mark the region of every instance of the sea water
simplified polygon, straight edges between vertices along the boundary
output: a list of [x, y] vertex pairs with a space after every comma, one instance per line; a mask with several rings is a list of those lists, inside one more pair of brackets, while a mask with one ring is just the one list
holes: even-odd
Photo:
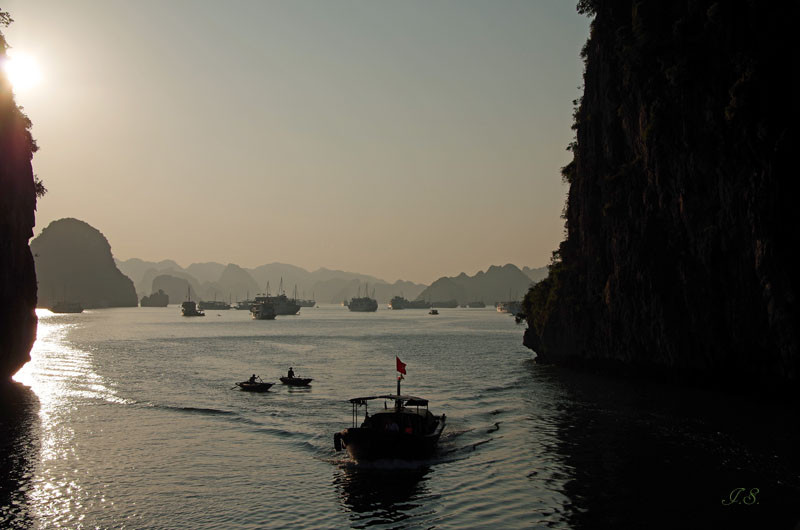
[[[0, 526], [27, 528], [511, 528], [692, 527], [716, 522], [791, 525], [797, 522], [799, 484], [797, 411], [779, 402], [575, 372], [535, 363], [535, 354], [521, 345], [524, 326], [492, 309], [443, 309], [435, 316], [419, 309], [358, 314], [332, 304], [267, 321], [253, 321], [246, 311], [208, 311], [204, 318], [182, 318], [178, 307], [92, 310], [61, 316], [39, 309], [40, 322], [31, 360], [3, 392]], [[430, 399], [430, 411], [448, 418], [436, 455], [428, 461], [355, 464], [334, 449], [333, 434], [352, 424], [350, 398], [396, 391], [395, 355], [408, 365], [402, 393]], [[245, 393], [233, 387], [254, 373], [277, 384], [266, 394]], [[278, 380], [291, 365], [298, 376], [314, 378], [310, 388], [283, 387]]]

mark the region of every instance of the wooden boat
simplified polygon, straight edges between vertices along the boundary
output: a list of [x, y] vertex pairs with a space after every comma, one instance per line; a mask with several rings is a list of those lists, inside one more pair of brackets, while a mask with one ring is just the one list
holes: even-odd
[[280, 377], [280, 381], [284, 384], [291, 386], [308, 386], [313, 379], [311, 378], [304, 378], [290, 377], [284, 376]]
[[243, 381], [245, 382], [237, 382], [236, 384], [242, 391], [257, 392], [265, 392], [269, 390], [274, 384], [274, 383], [265, 382], [261, 381], [257, 382]]
[[[354, 461], [367, 461], [385, 459], [417, 460], [429, 458], [433, 455], [446, 422], [446, 415], [434, 416], [428, 409], [428, 400], [422, 398], [400, 394], [400, 381], [398, 378], [398, 394], [358, 397], [349, 400], [352, 405], [353, 426], [334, 434], [334, 446], [337, 451], [345, 449]], [[370, 416], [367, 409], [369, 401], [385, 399], [383, 409]], [[364, 406], [363, 422], [358, 423], [359, 409]], [[387, 406], [389, 401], [394, 403], [392, 407]]]

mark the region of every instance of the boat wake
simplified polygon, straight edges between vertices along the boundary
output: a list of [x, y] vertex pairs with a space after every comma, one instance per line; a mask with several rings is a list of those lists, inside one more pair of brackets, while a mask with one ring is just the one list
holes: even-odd
[[133, 401], [132, 404], [148, 408], [152, 408], [162, 410], [172, 411], [189, 414], [197, 414], [213, 416], [238, 416], [237, 412], [219, 409], [198, 407], [178, 406], [172, 405], [158, 404], [150, 402], [141, 402]]

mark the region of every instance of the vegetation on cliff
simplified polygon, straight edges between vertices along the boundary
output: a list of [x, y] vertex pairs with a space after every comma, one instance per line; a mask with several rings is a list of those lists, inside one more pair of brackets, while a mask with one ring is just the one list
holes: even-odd
[[[32, 157], [37, 148], [30, 132], [31, 123], [15, 102], [11, 86], [0, 69], [0, 380], [6, 380], [30, 359], [29, 353], [35, 339], [37, 320], [35, 313], [37, 298], [37, 288], [34, 264], [28, 242], [33, 235], [37, 194], [41, 196], [46, 190], [33, 174], [31, 163]], [[9, 46], [0, 30], [0, 66], [7, 60], [6, 52]], [[12, 21], [7, 13], [0, 9], [0, 28], [7, 27]]]
[[523, 303], [528, 323], [524, 342], [544, 361], [636, 365], [653, 370], [668, 368], [725, 381], [797, 382], [798, 371], [797, 248], [800, 211], [795, 207], [798, 185], [789, 161], [798, 136], [793, 123], [797, 82], [792, 73], [795, 19], [775, 3], [694, 1], [688, 2], [582, 0], [578, 11], [595, 16], [585, 49], [584, 93], [575, 113], [576, 140], [570, 147], [574, 158], [562, 171], [570, 187], [565, 212], [567, 236], [554, 256], [547, 279], [532, 287]]

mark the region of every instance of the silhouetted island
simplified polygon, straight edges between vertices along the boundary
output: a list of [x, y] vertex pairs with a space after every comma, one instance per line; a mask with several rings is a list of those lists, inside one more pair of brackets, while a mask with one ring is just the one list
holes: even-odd
[[594, 16], [590, 37], [582, 53], [585, 58], [584, 93], [575, 114], [576, 142], [570, 147], [574, 158], [562, 171], [570, 186], [566, 210], [567, 237], [555, 255], [547, 278], [529, 291], [524, 306], [528, 324], [524, 342], [543, 361], [599, 367], [637, 367], [648, 373], [668, 373], [694, 377], [705, 385], [738, 383], [741, 389], [760, 383], [794, 385], [799, 375], [797, 285], [800, 263], [797, 256], [799, 219], [797, 170], [791, 162], [798, 143], [793, 118], [794, 17], [783, 3], [734, 1], [726, 2], [580, 1], [579, 10]]
[[162, 289], [158, 289], [158, 291], [151, 294], [151, 295], [142, 297], [140, 301], [141, 307], [167, 307], [169, 303], [169, 297]]
[[[37, 195], [42, 195], [45, 191], [42, 185], [33, 175], [31, 163], [32, 155], [38, 149], [30, 133], [31, 122], [21, 111], [15, 102], [10, 84], [4, 75], [0, 75], [0, 381], [6, 380], [17, 371], [30, 359], [29, 353], [35, 339], [37, 320], [35, 310], [37, 299], [37, 288], [34, 264], [28, 242], [33, 235]], [[0, 63], [5, 62], [7, 45], [4, 36], [0, 31]], [[0, 10], [0, 26], [8, 24], [7, 14]]]
[[[480, 271], [471, 277], [462, 272], [459, 276], [439, 278], [419, 294], [418, 298], [436, 301], [450, 301], [450, 303], [442, 302], [435, 302], [433, 307], [454, 307], [459, 304], [465, 304], [476, 301], [484, 301], [492, 304], [496, 302], [513, 299], [520, 300], [531, 284], [531, 278], [512, 263], [501, 266], [492, 265], [485, 271]], [[537, 269], [529, 269], [525, 268], [530, 271], [537, 271]]]
[[71, 218], [66, 218], [51, 222], [31, 243], [31, 249], [34, 253], [37, 277], [39, 284], [39, 307], [48, 307], [57, 302], [65, 300], [79, 302], [86, 308], [121, 307], [137, 307], [138, 301], [133, 282], [119, 271], [115, 265], [110, 246], [103, 234], [83, 221]]
[[183, 302], [190, 298], [193, 300], [198, 300], [197, 290], [189, 280], [168, 274], [164, 274], [154, 277], [152, 284], [153, 290], [163, 290], [168, 296], [173, 303]]

